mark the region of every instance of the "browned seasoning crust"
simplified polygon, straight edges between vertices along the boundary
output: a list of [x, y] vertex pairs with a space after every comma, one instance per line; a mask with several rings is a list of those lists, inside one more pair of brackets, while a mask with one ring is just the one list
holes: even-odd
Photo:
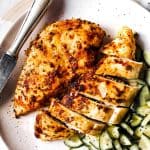
[[36, 39], [31, 44], [31, 46], [28, 51], [28, 57], [20, 76], [17, 85], [14, 98], [14, 108], [16, 116], [19, 116], [27, 113], [45, 105], [49, 102], [49, 97], [54, 96], [59, 92], [61, 92], [62, 87], [64, 88], [72, 78], [79, 74], [93, 71], [93, 66], [95, 59], [95, 52], [99, 49], [102, 40], [105, 34], [105, 32], [101, 29], [99, 25], [92, 23], [88, 21], [77, 19], [72, 19], [70, 20], [59, 21], [48, 26], [44, 29]]

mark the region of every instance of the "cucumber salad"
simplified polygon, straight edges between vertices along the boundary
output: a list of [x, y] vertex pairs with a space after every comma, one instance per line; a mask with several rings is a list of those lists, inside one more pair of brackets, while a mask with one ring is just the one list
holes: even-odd
[[71, 150], [149, 150], [150, 148], [150, 52], [146, 51], [143, 51], [137, 44], [137, 49], [136, 60], [138, 61], [142, 61], [144, 64], [143, 71], [142, 71], [140, 79], [135, 79], [128, 80], [129, 85], [133, 85], [138, 84], [141, 88], [140, 92], [138, 94], [135, 99], [133, 104], [130, 107], [130, 109], [120, 124], [116, 125], [114, 125], [108, 124], [104, 131], [99, 135], [97, 136], [93, 136], [87, 135], [77, 134], [72, 137], [70, 137], [64, 141], [65, 145]]

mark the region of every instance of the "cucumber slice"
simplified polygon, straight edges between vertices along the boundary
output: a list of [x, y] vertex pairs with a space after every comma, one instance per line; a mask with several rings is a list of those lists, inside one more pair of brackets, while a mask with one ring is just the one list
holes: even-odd
[[136, 137], [141, 138], [142, 135], [144, 131], [144, 127], [141, 126], [139, 127], [135, 130], [135, 133], [134, 133]]
[[142, 106], [146, 105], [146, 101], [150, 99], [150, 92], [148, 86], [144, 86], [141, 91], [139, 96], [139, 100], [140, 106]]
[[84, 144], [90, 147], [92, 148], [90, 149], [94, 148], [92, 149], [96, 148], [94, 149], [99, 149], [99, 136], [97, 136], [85, 135], [85, 136], [82, 140]]
[[130, 146], [131, 144], [131, 142], [127, 136], [123, 134], [121, 134], [120, 139], [120, 141], [121, 145], [126, 146]]
[[111, 138], [116, 139], [118, 139], [120, 135], [119, 131], [119, 127], [117, 126], [109, 126], [107, 129], [108, 132]]
[[140, 115], [134, 114], [133, 113], [131, 120], [130, 119], [130, 124], [132, 127], [136, 127], [140, 125], [142, 121], [142, 117], [138, 116]]
[[150, 114], [150, 106], [149, 108], [146, 104], [145, 106], [141, 106], [136, 109], [136, 113], [142, 116], [146, 116], [146, 115]]
[[107, 131], [105, 131], [101, 134], [100, 139], [100, 149], [103, 150], [113, 149], [112, 139], [110, 137]]
[[98, 150], [100, 149], [93, 147], [95, 146], [89, 146], [89, 150]]
[[[143, 120], [141, 124], [141, 126], [145, 127], [149, 122], [150, 124], [150, 114], [148, 114]], [[149, 107], [149, 109], [150, 109], [150, 108]]]
[[143, 133], [148, 137], [150, 138], [150, 124], [149, 124], [145, 126], [144, 131]]
[[116, 139], [113, 143], [115, 148], [115, 150], [122, 150], [122, 148], [120, 142], [117, 140]]
[[131, 128], [130, 126], [123, 122], [123, 123], [120, 124], [121, 127], [125, 130], [132, 136], [133, 136], [134, 132]]
[[149, 99], [146, 104], [147, 104], [147, 105], [150, 109], [150, 99]]
[[71, 137], [70, 137], [64, 141], [64, 144], [69, 147], [74, 148], [81, 147], [79, 146], [83, 145], [83, 141], [82, 143], [81, 139], [79, 135], [75, 135]]
[[76, 148], [70, 148], [70, 150], [90, 150], [89, 147], [88, 147], [84, 145]]
[[146, 116], [143, 120], [140, 127], [137, 128], [135, 132], [135, 135], [140, 138], [141, 137], [143, 133], [149, 137], [150, 137], [150, 125], [148, 124], [150, 121], [150, 114]]
[[130, 150], [139, 150], [139, 148], [137, 144], [132, 145], [129, 149]]
[[143, 135], [142, 135], [140, 140], [139, 143], [139, 148], [142, 150], [149, 150], [150, 148], [150, 140], [147, 136]]
[[144, 59], [148, 66], [150, 66], [150, 52], [148, 51], [144, 51], [143, 55], [144, 57]]
[[[128, 123], [129, 122], [131, 118], [131, 114], [127, 113], [129, 114], [125, 117], [125, 122]], [[133, 103], [130, 107], [131, 110], [135, 108], [131, 108], [134, 107], [133, 105]]]
[[90, 150], [101, 150], [96, 148], [94, 148], [96, 147], [91, 146], [89, 149]]
[[150, 67], [147, 71], [146, 76], [146, 81], [149, 86], [150, 86]]

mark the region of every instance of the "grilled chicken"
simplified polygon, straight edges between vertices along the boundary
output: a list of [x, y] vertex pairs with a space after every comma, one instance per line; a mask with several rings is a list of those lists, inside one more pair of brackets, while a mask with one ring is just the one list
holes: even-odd
[[120, 123], [120, 118], [122, 118], [123, 117], [117, 118], [117, 116], [123, 115], [129, 110], [126, 108], [114, 107], [110, 107], [110, 106], [95, 102], [92, 100], [83, 96], [79, 95], [75, 93], [70, 93], [70, 96], [69, 94], [64, 96], [62, 100], [61, 99], [61, 104], [62, 104], [69, 109], [76, 112], [88, 117], [89, 118], [103, 122], [108, 123], [116, 124]]
[[75, 89], [79, 91], [80, 94], [85, 96], [96, 100], [106, 104], [107, 105], [117, 106], [121, 106], [128, 107], [132, 103], [134, 98], [139, 90], [140, 89], [136, 86], [130, 86], [126, 84], [119, 82], [116, 81], [111, 79], [105, 78], [101, 76], [93, 75], [95, 76], [83, 75], [77, 82], [74, 87]]
[[142, 63], [138, 62], [125, 58], [119, 58], [111, 56], [105, 56], [99, 61], [98, 68], [96, 71], [96, 74], [99, 75], [107, 75], [115, 77], [119, 77], [129, 79], [134, 79], [138, 78], [143, 65]]
[[[46, 27], [32, 43], [27, 53], [27, 60], [22, 71], [16, 88], [14, 102], [14, 109], [17, 117], [18, 116], [22, 115], [48, 104], [50, 104], [48, 111], [43, 111], [38, 114], [36, 118], [35, 129], [35, 136], [44, 140], [56, 140], [63, 139], [72, 135], [76, 132], [79, 132], [84, 134], [95, 135], [100, 134], [105, 127], [107, 123], [112, 124], [119, 124], [122, 119], [128, 110], [128, 108], [132, 102], [139, 88], [115, 81], [108, 78], [108, 76], [125, 78], [129, 79], [138, 78], [140, 71], [142, 67], [142, 63], [133, 61], [135, 57], [135, 42], [132, 30], [127, 27], [123, 28], [112, 42], [104, 46], [103, 50], [100, 51], [105, 55], [99, 62], [96, 69], [95, 61], [96, 55], [100, 46], [105, 33], [99, 26], [93, 23], [77, 19], [70, 19], [72, 20], [59, 21]], [[65, 95], [64, 90], [67, 88], [72, 88], [69, 94]], [[63, 98], [59, 100], [53, 97], [57, 97], [63, 93]], [[76, 79], [75, 83], [72, 79]]]
[[27, 59], [20, 76], [17, 85], [14, 98], [14, 108], [16, 116], [19, 116], [27, 113], [45, 105], [49, 102], [49, 98], [57, 95], [62, 92], [65, 86], [67, 86], [71, 79], [78, 75], [82, 73], [92, 72], [94, 67], [93, 66], [95, 59], [96, 50], [100, 49], [101, 42], [105, 34], [105, 32], [97, 25], [93, 23], [84, 20], [76, 19], [70, 19], [72, 20], [59, 21], [48, 26], [47, 26], [31, 44], [31, 45], [27, 52]]
[[129, 28], [127, 27], [123, 27], [118, 33], [115, 39], [111, 42], [105, 45], [101, 51], [102, 53], [107, 55], [114, 56], [122, 58], [126, 58], [133, 59], [135, 58], [135, 52], [136, 48], [135, 43], [134, 35], [133, 31]]
[[112, 124], [119, 124], [127, 112], [128, 111], [128, 107], [132, 104], [133, 100], [139, 89], [138, 87], [134, 86], [130, 86], [124, 83], [108, 78], [108, 76], [117, 77], [122, 77], [127, 79], [138, 78], [140, 71], [142, 67], [142, 63], [140, 63], [133, 61], [135, 53], [135, 44], [134, 37], [132, 31], [128, 27], [124, 27], [117, 36], [115, 40], [109, 44], [107, 44], [101, 52], [106, 55], [99, 61], [98, 65], [98, 69], [96, 70], [95, 75], [85, 72], [80, 72], [82, 75], [76, 81], [72, 83], [70, 89], [69, 94], [65, 95], [62, 99], [58, 101], [54, 99], [51, 100], [51, 104], [49, 109], [49, 113], [54, 117], [55, 117], [66, 125], [70, 129], [86, 134], [95, 135], [102, 131], [107, 123]]
[[73, 135], [76, 132], [73, 130], [69, 129], [63, 124], [50, 115], [51, 114], [47, 111], [43, 111], [41, 112], [36, 116], [35, 131], [35, 136], [43, 140], [59, 140], [67, 138]]
[[51, 102], [49, 110], [50, 114], [63, 122], [71, 129], [73, 129], [79, 132], [86, 134], [93, 135], [100, 134], [103, 129], [104, 129], [105, 125], [104, 123], [94, 121], [87, 118], [69, 109], [61, 104], [55, 99], [51, 99]]
[[69, 94], [64, 96], [62, 100], [61, 99], [61, 104], [62, 104], [66, 107], [72, 110], [73, 111], [74, 111], [81, 114], [93, 119], [104, 122], [109, 122], [109, 120], [113, 112], [113, 109], [108, 107], [108, 106], [101, 104], [95, 102], [87, 98], [77, 94], [78, 95], [70, 93], [70, 96]]

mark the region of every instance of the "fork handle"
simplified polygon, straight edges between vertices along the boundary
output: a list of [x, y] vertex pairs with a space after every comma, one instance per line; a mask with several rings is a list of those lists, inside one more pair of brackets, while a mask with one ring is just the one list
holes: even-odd
[[18, 32], [16, 37], [12, 45], [8, 50], [6, 53], [11, 56], [13, 56], [17, 57], [20, 50], [30, 34], [39, 21], [50, 4], [51, 4], [52, 0], [34, 0], [34, 1], [31, 7], [27, 13], [27, 14], [20, 28], [19, 32]]

